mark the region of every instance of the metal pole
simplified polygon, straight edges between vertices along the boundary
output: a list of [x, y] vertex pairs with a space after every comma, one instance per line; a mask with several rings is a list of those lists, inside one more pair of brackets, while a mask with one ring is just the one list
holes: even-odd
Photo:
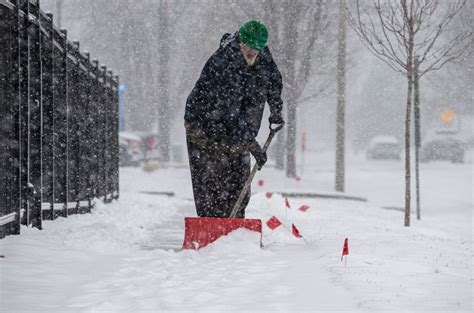
[[344, 192], [345, 186], [345, 76], [346, 40], [345, 9], [345, 0], [339, 0], [339, 21], [338, 40], [337, 63], [337, 71], [336, 75], [337, 79], [337, 102], [336, 125], [336, 154], [335, 187], [336, 191]]

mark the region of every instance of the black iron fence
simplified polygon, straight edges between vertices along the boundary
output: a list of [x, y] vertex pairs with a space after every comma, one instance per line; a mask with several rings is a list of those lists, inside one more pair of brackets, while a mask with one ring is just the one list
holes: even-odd
[[91, 211], [95, 197], [107, 201], [118, 198], [119, 149], [118, 144], [118, 78], [95, 60], [90, 60], [89, 54], [80, 52], [79, 43], [67, 41], [67, 30], [59, 30], [53, 24], [53, 16], [40, 11], [38, 0], [0, 0], [0, 238], [10, 234], [19, 234], [20, 223], [40, 228], [44, 219], [53, 219], [58, 216]]

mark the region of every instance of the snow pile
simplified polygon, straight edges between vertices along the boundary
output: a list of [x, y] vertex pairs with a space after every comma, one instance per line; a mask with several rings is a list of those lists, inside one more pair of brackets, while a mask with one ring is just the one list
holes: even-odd
[[153, 204], [150, 196], [143, 195], [143, 196], [130, 198], [125, 195], [118, 203], [114, 203], [110, 205], [106, 205], [100, 201], [96, 201], [96, 207], [92, 210], [92, 214], [84, 215], [73, 215], [66, 218], [60, 218], [53, 222], [45, 221], [45, 229], [51, 229], [49, 235], [51, 240], [59, 241], [75, 249], [89, 249], [99, 252], [112, 252], [134, 251], [139, 248], [150, 243], [150, 234], [156, 226], [157, 222], [164, 221], [176, 212], [175, 206], [177, 202], [165, 197], [161, 198], [159, 204]]
[[[120, 201], [105, 205], [99, 202], [91, 214], [72, 216], [45, 223], [43, 231], [22, 228], [22, 236], [10, 236], [0, 241], [0, 274], [1, 278], [0, 299], [2, 312], [202, 312], [381, 312], [385, 311], [410, 312], [472, 312], [472, 203], [467, 203], [463, 185], [451, 183], [451, 188], [433, 195], [421, 221], [412, 220], [412, 228], [403, 227], [403, 213], [393, 210], [385, 210], [372, 203], [322, 199], [288, 199], [291, 208], [287, 208], [284, 197], [275, 193], [268, 199], [266, 187], [255, 187], [247, 212], [247, 217], [262, 219], [264, 249], [259, 246], [259, 233], [240, 229], [197, 251], [192, 250], [180, 251], [184, 236], [184, 216], [195, 216], [193, 203], [188, 197], [190, 189], [187, 169], [164, 170], [145, 174], [139, 169], [127, 169], [122, 172], [122, 191]], [[258, 174], [283, 191], [297, 189], [298, 184], [310, 189], [311, 179], [299, 182], [287, 180], [270, 171], [263, 171]], [[143, 190], [171, 190], [185, 197], [171, 197], [143, 194]], [[346, 266], [340, 259], [345, 237], [349, 238], [349, 254]], [[284, 224], [272, 231], [264, 222], [274, 215]], [[452, 172], [451, 182], [464, 182], [466, 172], [461, 169]], [[437, 190], [438, 182], [434, 179], [426, 179], [425, 190]], [[291, 223], [297, 227], [304, 239], [295, 237], [291, 232]], [[443, 173], [445, 166], [436, 167], [431, 166], [433, 173]], [[303, 204], [310, 207], [305, 213], [298, 210]], [[389, 193], [393, 190], [379, 189], [379, 193]], [[391, 179], [399, 176], [395, 171]]]
[[242, 254], [257, 253], [261, 253], [260, 242], [260, 233], [241, 228], [234, 231], [225, 236], [220, 237], [217, 241], [199, 250], [199, 253], [209, 254], [217, 256], [216, 254], [223, 254], [228, 256], [235, 255], [238, 259]]

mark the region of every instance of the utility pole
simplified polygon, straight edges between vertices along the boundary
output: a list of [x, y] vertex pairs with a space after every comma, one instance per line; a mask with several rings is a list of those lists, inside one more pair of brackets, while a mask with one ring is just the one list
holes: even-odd
[[419, 61], [418, 56], [415, 56], [414, 63], [414, 124], [415, 154], [415, 159], [416, 193], [416, 205], [417, 219], [420, 220], [420, 188], [419, 165], [419, 151], [421, 144], [420, 116], [419, 83]]
[[346, 35], [345, 12], [345, 0], [339, 0], [339, 20], [338, 39], [337, 62], [337, 71], [336, 75], [337, 85], [337, 101], [336, 124], [336, 168], [335, 187], [336, 191], [344, 192], [345, 181], [345, 70], [346, 48]]

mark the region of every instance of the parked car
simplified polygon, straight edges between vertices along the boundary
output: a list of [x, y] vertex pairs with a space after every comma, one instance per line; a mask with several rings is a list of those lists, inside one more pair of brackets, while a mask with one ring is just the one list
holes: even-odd
[[421, 148], [420, 155], [420, 161], [425, 162], [441, 160], [445, 160], [450, 161], [453, 163], [463, 163], [466, 149], [464, 142], [453, 137], [449, 136], [437, 136], [423, 143]]
[[120, 166], [139, 166], [144, 157], [142, 146], [142, 139], [134, 133], [128, 132], [119, 132], [119, 139], [120, 161]]
[[396, 138], [392, 136], [375, 136], [371, 141], [368, 149], [366, 153], [367, 159], [388, 159], [401, 160], [401, 155], [402, 150], [400, 144]]

